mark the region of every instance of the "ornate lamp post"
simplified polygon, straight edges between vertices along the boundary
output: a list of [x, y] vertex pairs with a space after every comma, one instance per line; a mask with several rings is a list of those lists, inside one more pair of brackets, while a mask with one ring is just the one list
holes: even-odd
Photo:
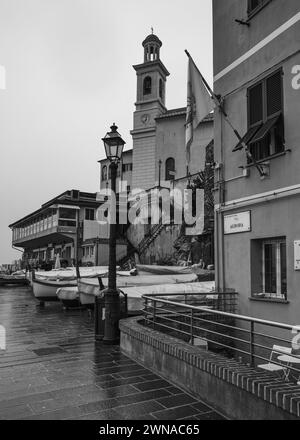
[[[110, 219], [109, 258], [108, 288], [104, 291], [105, 311], [104, 337], [103, 342], [107, 344], [115, 344], [119, 342], [119, 330], [120, 308], [120, 298], [116, 283], [116, 235], [117, 229], [115, 220], [117, 215], [110, 215]], [[116, 182], [118, 165], [121, 159], [125, 142], [117, 131], [117, 127], [114, 123], [111, 127], [111, 132], [108, 132], [103, 139], [106, 155], [110, 162], [111, 180], [111, 190], [112, 194], [116, 194]], [[117, 210], [112, 201], [111, 206], [111, 213], [113, 214], [113, 210]]]

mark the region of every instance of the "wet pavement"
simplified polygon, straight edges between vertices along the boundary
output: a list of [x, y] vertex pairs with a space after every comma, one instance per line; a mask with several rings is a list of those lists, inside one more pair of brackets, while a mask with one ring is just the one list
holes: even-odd
[[29, 287], [0, 287], [0, 324], [6, 328], [7, 344], [5, 351], [0, 351], [0, 420], [14, 419], [55, 420], [61, 419], [92, 420], [182, 420], [215, 420], [223, 418], [210, 407], [123, 355], [118, 347], [105, 346], [94, 342], [94, 328], [93, 321], [86, 311], [75, 310], [64, 312], [59, 303], [47, 303], [44, 309], [39, 308]]

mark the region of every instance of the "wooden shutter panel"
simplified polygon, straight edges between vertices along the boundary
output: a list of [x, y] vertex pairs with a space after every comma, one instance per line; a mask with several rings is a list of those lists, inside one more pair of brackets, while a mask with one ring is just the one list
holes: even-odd
[[267, 80], [267, 115], [268, 117], [282, 111], [282, 75], [281, 71], [278, 71], [278, 72], [269, 78]]
[[262, 83], [259, 84], [251, 88], [248, 93], [249, 105], [249, 125], [252, 126], [258, 122], [262, 122], [263, 118], [263, 100], [262, 89], [263, 91]]
[[250, 12], [257, 8], [262, 2], [261, 0], [249, 0], [249, 12]]

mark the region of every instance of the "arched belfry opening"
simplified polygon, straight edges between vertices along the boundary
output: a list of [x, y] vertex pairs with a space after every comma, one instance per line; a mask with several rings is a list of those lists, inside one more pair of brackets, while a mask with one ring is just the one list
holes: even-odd
[[146, 76], [143, 82], [143, 95], [148, 95], [152, 93], [152, 78], [150, 76]]
[[156, 35], [152, 34], [151, 34], [143, 41], [144, 53], [144, 62], [147, 62], [156, 61], [160, 59], [160, 49], [162, 45], [162, 43]]

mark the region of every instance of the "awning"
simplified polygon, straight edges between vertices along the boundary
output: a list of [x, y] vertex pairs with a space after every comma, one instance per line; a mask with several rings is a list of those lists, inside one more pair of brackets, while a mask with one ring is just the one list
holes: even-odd
[[243, 144], [244, 144], [248, 145], [253, 138], [256, 134], [262, 127], [262, 125], [257, 125], [259, 126], [251, 127], [248, 131], [232, 151], [235, 152], [240, 150], [243, 149]]
[[281, 117], [281, 115], [279, 115], [270, 119], [265, 123], [263, 125], [256, 133], [254, 137], [251, 139], [251, 143], [258, 142], [264, 139], [270, 131], [277, 123]]

